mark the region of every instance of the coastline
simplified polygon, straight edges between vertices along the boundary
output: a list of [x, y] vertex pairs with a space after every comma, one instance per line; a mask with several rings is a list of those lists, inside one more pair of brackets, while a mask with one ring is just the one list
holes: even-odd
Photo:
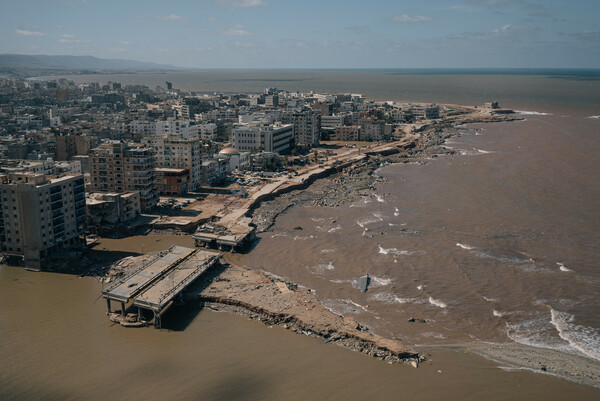
[[[289, 208], [299, 203], [308, 202], [321, 206], [334, 206], [352, 201], [361, 196], [372, 194], [373, 184], [377, 179], [372, 174], [381, 166], [388, 163], [425, 163], [428, 159], [444, 154], [454, 154], [453, 150], [442, 147], [445, 140], [456, 133], [443, 132], [447, 129], [455, 129], [457, 125], [487, 122], [503, 122], [523, 119], [521, 117], [500, 115], [495, 117], [466, 119], [462, 118], [450, 121], [441, 121], [430, 124], [411, 128], [416, 134], [406, 141], [388, 143], [376, 146], [365, 154], [350, 161], [348, 165], [342, 168], [331, 165], [309, 173], [301, 182], [292, 185], [275, 187], [273, 191], [253, 200], [244, 216], [251, 217], [260, 232], [267, 230], [279, 215]], [[500, 364], [508, 364], [510, 369], [524, 369], [555, 376], [590, 386], [599, 387], [598, 377], [594, 370], [594, 364], [590, 363], [581, 370], [556, 368], [558, 358], [579, 358], [564, 353], [543, 350], [518, 344], [463, 344], [457, 348], [486, 358]], [[195, 300], [214, 309], [240, 314], [251, 319], [257, 319], [268, 325], [283, 325], [289, 322], [288, 318], [266, 312], [262, 306], [231, 302], [225, 298], [202, 296]], [[327, 337], [303, 324], [290, 327], [294, 331], [304, 334], [308, 333], [329, 342]], [[345, 344], [341, 340], [332, 341], [344, 347], [357, 350], [361, 349], [361, 344], [352, 341]], [[363, 347], [365, 353], [381, 358], [380, 353], [369, 347]], [[385, 355], [385, 349], [382, 360], [404, 359], [392, 354]], [[331, 203], [321, 201], [330, 198], [335, 198], [337, 202]], [[406, 360], [412, 362], [420, 358], [414, 356]], [[448, 345], [446, 349], [453, 350], [456, 346]], [[427, 346], [423, 346], [423, 353], [427, 352]], [[535, 360], [538, 364], [532, 365], [531, 360]], [[330, 185], [333, 179], [336, 185]]]

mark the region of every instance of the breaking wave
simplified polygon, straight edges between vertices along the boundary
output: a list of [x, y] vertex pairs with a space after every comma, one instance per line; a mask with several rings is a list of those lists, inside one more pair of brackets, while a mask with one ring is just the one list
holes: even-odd
[[440, 300], [435, 299], [430, 296], [429, 296], [428, 300], [430, 304], [431, 304], [440, 308], [447, 308], [447, 304]]
[[557, 264], [559, 267], [561, 271], [566, 272], [572, 272], [574, 271], [568, 268], [562, 263], [557, 262]]
[[396, 248], [383, 248], [380, 244], [379, 247], [379, 253], [382, 254], [386, 255], [390, 254], [398, 256], [401, 255], [410, 255], [414, 254], [414, 252], [403, 250], [399, 250]]
[[370, 284], [371, 287], [378, 287], [390, 285], [392, 282], [392, 280], [388, 278], [382, 278], [374, 276], [370, 276], [371, 283]]
[[562, 339], [568, 342], [570, 346], [576, 349], [589, 357], [600, 360], [600, 332], [596, 329], [575, 324], [574, 323], [574, 315], [550, 309], [551, 319], [550, 323], [555, 327]]
[[552, 115], [552, 113], [539, 112], [533, 111], [527, 111], [515, 110], [515, 113], [523, 115], [532, 115], [545, 116]]

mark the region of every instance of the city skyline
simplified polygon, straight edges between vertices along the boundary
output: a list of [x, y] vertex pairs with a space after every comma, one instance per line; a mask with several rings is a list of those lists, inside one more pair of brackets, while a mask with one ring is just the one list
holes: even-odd
[[193, 68], [541, 68], [598, 68], [600, 64], [600, 29], [596, 18], [600, 13], [600, 4], [586, 0], [567, 2], [557, 0], [541, 3], [525, 0], [472, 0], [411, 2], [375, 0], [366, 4], [351, 4], [336, 0], [324, 4], [311, 0], [300, 2], [265, 0], [219, 0], [164, 2], [126, 2], [81, 0], [16, 1], [3, 7], [0, 53], [67, 55], [90, 55], [102, 58], [128, 59]]

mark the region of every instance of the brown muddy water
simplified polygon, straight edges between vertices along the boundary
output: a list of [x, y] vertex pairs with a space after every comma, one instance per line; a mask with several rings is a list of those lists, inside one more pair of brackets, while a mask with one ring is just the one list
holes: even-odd
[[322, 343], [316, 339], [298, 335], [277, 327], [271, 328], [238, 316], [191, 308], [174, 309], [169, 315], [171, 330], [156, 330], [152, 328], [130, 329], [111, 324], [105, 314], [105, 303], [98, 299], [100, 284], [95, 279], [47, 273], [32, 273], [16, 267], [0, 267], [0, 400], [76, 400], [137, 399], [160, 400], [168, 399], [229, 400], [394, 400], [401, 399], [424, 400], [481, 400], [541, 399], [550, 400], [579, 399], [598, 399], [598, 390], [531, 373], [505, 372], [486, 360], [460, 353], [434, 352], [428, 362], [415, 369], [406, 365], [390, 365], [362, 354]]
[[[260, 241], [251, 254], [229, 257], [237, 263], [266, 270], [314, 289], [323, 303], [335, 312], [354, 316], [382, 335], [399, 338], [407, 344], [427, 349], [429, 345], [460, 343], [515, 343], [586, 358], [600, 369], [600, 269], [600, 236], [600, 167], [597, 156], [600, 151], [600, 121], [583, 114], [565, 114], [564, 110], [552, 109], [546, 114], [524, 114], [526, 121], [465, 127], [445, 144], [456, 151], [455, 155], [433, 158], [424, 165], [406, 164], [384, 166], [376, 173], [389, 181], [378, 185], [372, 196], [342, 207], [332, 208], [299, 205], [278, 218], [272, 229], [260, 236]], [[352, 286], [351, 280], [367, 273], [371, 276], [371, 288], [364, 294]], [[408, 323], [413, 316], [428, 323]]]

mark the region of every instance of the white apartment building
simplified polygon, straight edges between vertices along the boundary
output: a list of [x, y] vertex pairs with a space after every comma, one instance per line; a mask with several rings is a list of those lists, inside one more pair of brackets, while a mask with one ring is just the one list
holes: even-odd
[[177, 120], [171, 117], [164, 121], [160, 121], [156, 122], [156, 126], [155, 133], [158, 137], [167, 134], [174, 134], [186, 139], [191, 138], [199, 138], [199, 125], [192, 125], [189, 120]]
[[204, 123], [206, 124], [202, 124], [198, 125], [200, 139], [214, 141], [217, 139], [218, 132], [218, 128], [217, 124], [213, 123]]
[[241, 152], [245, 151], [260, 150], [267, 152], [288, 153], [293, 146], [294, 140], [294, 124], [269, 124], [251, 123], [253, 124], [237, 125], [233, 127], [232, 134], [232, 143], [234, 148]]

